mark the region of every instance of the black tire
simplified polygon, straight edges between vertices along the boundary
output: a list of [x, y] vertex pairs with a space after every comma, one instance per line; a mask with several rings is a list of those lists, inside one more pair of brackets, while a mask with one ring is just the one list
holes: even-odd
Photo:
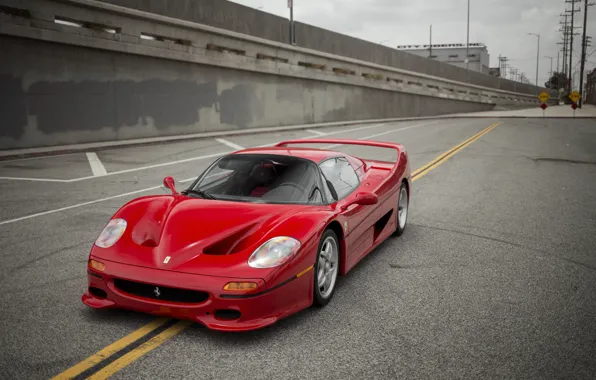
[[[331, 300], [335, 292], [337, 285], [337, 280], [339, 276], [339, 269], [341, 257], [340, 246], [338, 238], [335, 232], [328, 228], [323, 234], [320, 241], [317, 252], [316, 259], [313, 271], [314, 281], [314, 299], [313, 304], [318, 307], [326, 306]], [[333, 276], [335, 277], [333, 280], [329, 293], [322, 292], [319, 285], [319, 266], [321, 263], [321, 254], [324, 246], [327, 242], [331, 243], [332, 240], [335, 246], [336, 252], [335, 268]]]
[[[402, 182], [400, 189], [398, 193], [398, 200], [396, 210], [396, 229], [393, 235], [397, 237], [402, 236], [407, 227], [407, 218], [409, 214], [409, 203], [410, 199], [408, 188], [406, 183]], [[405, 222], [402, 228], [400, 225], [400, 202], [402, 195], [404, 191], [407, 198], [406, 205]]]

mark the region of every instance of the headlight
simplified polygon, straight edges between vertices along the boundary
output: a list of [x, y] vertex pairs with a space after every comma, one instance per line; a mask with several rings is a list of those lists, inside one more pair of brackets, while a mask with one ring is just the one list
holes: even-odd
[[113, 219], [107, 224], [97, 239], [95, 245], [102, 248], [108, 248], [114, 245], [118, 241], [125, 231], [127, 226], [127, 222], [123, 219]]
[[252, 268], [273, 268], [281, 265], [297, 252], [301, 245], [299, 241], [293, 238], [283, 236], [281, 237], [276, 237], [269, 240], [258, 248], [249, 258], [248, 263]]

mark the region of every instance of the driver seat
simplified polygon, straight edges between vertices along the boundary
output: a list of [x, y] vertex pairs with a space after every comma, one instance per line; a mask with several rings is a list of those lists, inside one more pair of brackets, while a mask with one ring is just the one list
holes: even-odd
[[250, 183], [252, 190], [250, 194], [251, 197], [261, 197], [270, 190], [270, 186], [276, 178], [277, 174], [274, 165], [271, 163], [262, 163], [255, 166], [252, 171], [250, 175]]

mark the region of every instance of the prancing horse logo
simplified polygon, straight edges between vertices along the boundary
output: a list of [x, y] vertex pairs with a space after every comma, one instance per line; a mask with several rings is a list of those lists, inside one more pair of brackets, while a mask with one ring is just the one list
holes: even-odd
[[160, 289], [159, 291], [159, 287], [155, 287], [154, 292], [154, 293], [157, 299], [158, 298], [159, 298], [161, 294]]

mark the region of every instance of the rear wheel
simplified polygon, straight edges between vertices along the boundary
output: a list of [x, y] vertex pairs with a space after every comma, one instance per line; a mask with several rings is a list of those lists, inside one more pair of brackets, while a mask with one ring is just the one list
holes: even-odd
[[402, 182], [399, 192], [398, 202], [397, 207], [397, 225], [393, 236], [401, 236], [404, 232], [406, 228], [407, 224], [407, 220], [409, 208], [409, 196], [408, 189], [406, 183]]
[[328, 304], [334, 294], [339, 270], [340, 255], [339, 248], [339, 242], [336, 234], [333, 230], [329, 229], [324, 232], [319, 245], [314, 271], [314, 304], [317, 306], [324, 306]]

